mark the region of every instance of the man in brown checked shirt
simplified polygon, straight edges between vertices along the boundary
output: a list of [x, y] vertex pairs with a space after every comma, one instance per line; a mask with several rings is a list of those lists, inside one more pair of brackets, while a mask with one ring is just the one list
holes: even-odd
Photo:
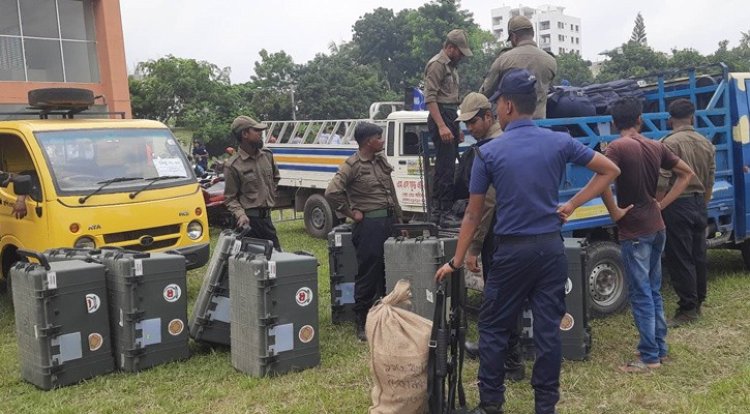
[[354, 136], [359, 146], [359, 150], [345, 161], [329, 184], [325, 196], [338, 212], [352, 219], [355, 224], [353, 229], [352, 240], [356, 250], [358, 266], [358, 273], [355, 279], [355, 302], [354, 309], [356, 316], [357, 336], [360, 341], [366, 341], [365, 326], [367, 314], [374, 301], [385, 294], [385, 278], [384, 243], [391, 234], [391, 227], [402, 216], [391, 175], [393, 168], [388, 162], [383, 152], [384, 144], [381, 127], [367, 122], [357, 125]]
[[237, 227], [251, 227], [248, 236], [272, 241], [275, 249], [280, 251], [281, 247], [271, 217], [271, 208], [275, 206], [276, 186], [280, 179], [279, 171], [274, 161], [272, 152], [268, 148], [263, 148], [262, 131], [268, 128], [266, 124], [258, 122], [248, 116], [238, 116], [231, 125], [231, 133], [238, 140], [239, 148], [225, 163], [224, 169], [225, 185], [225, 204], [237, 221]]

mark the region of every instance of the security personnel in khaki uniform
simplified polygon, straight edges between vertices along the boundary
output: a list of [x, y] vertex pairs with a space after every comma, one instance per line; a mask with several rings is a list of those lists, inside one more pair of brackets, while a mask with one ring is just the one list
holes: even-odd
[[357, 337], [362, 341], [366, 340], [365, 327], [367, 313], [375, 300], [385, 294], [385, 284], [384, 243], [391, 234], [391, 225], [402, 217], [391, 175], [393, 168], [388, 162], [383, 152], [384, 142], [382, 135], [382, 128], [370, 123], [361, 123], [355, 129], [354, 136], [359, 146], [358, 151], [346, 160], [328, 186], [325, 195], [328, 200], [338, 212], [352, 219], [355, 223], [352, 236], [357, 255], [358, 271], [355, 281], [355, 302], [354, 309], [357, 320]]
[[[479, 141], [475, 144], [477, 149], [494, 139], [501, 136], [502, 130], [499, 123], [493, 115], [489, 99], [480, 93], [472, 92], [465, 97], [459, 108], [461, 113], [457, 120], [465, 123], [472, 136]], [[474, 272], [482, 271], [485, 280], [490, 269], [492, 256], [494, 251], [494, 237], [486, 237], [489, 231], [495, 224], [495, 208], [496, 204], [494, 187], [490, 186], [484, 204], [481, 221], [475, 232], [466, 257], [466, 265], [468, 269]], [[526, 376], [520, 346], [520, 332], [516, 331], [511, 332], [508, 343], [508, 350], [505, 362], [506, 379], [520, 381]], [[476, 343], [468, 342], [464, 345], [468, 355], [473, 358], [478, 357], [478, 347]], [[480, 270], [478, 263], [478, 257], [481, 252], [482, 266]]]
[[276, 250], [282, 250], [271, 217], [271, 208], [275, 206], [276, 186], [280, 179], [279, 171], [274, 161], [272, 151], [263, 147], [262, 131], [268, 128], [266, 124], [258, 122], [247, 116], [239, 116], [231, 123], [231, 133], [238, 140], [239, 148], [225, 163], [224, 169], [225, 187], [225, 205], [237, 220], [237, 227], [243, 227], [250, 226], [251, 230], [248, 236], [272, 241]]
[[449, 212], [453, 204], [453, 183], [455, 171], [455, 163], [460, 136], [460, 132], [455, 122], [457, 115], [457, 107], [460, 101], [459, 94], [459, 79], [456, 65], [465, 56], [472, 56], [465, 31], [459, 29], [455, 29], [448, 33], [442, 50], [428, 61], [425, 69], [424, 80], [424, 88], [425, 102], [429, 111], [428, 128], [437, 152], [434, 176], [431, 192], [432, 221], [438, 224]]
[[[668, 109], [670, 114], [669, 122], [673, 130], [671, 134], [662, 139], [662, 143], [687, 164], [695, 173], [682, 195], [664, 209], [662, 215], [666, 228], [665, 263], [678, 299], [678, 308], [674, 317], [668, 325], [673, 328], [699, 319], [702, 303], [706, 299], [707, 287], [706, 233], [707, 221], [707, 205], [711, 198], [715, 176], [715, 149], [711, 141], [700, 134], [693, 127], [695, 107], [688, 99], [677, 99], [670, 104]], [[675, 178], [670, 171], [661, 170], [658, 188], [657, 199], [661, 199], [674, 184]]]
[[534, 32], [533, 25], [529, 19], [523, 16], [514, 16], [508, 23], [509, 40], [514, 48], [503, 53], [494, 61], [479, 91], [489, 98], [495, 92], [502, 77], [510, 70], [516, 68], [527, 69], [534, 74], [537, 80], [536, 86], [537, 102], [536, 109], [533, 116], [534, 119], [546, 119], [546, 109], [547, 93], [557, 71], [557, 64], [555, 58], [548, 53], [540, 49], [534, 41]]

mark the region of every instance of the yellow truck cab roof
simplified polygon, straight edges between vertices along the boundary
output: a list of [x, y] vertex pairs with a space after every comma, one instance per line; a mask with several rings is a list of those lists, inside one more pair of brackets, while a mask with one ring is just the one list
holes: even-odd
[[155, 128], [164, 129], [167, 127], [160, 122], [151, 120], [115, 119], [25, 119], [21, 120], [12, 120], [0, 121], [0, 128], [26, 129], [32, 131], [53, 131], [77, 129], [96, 129], [119, 128]]

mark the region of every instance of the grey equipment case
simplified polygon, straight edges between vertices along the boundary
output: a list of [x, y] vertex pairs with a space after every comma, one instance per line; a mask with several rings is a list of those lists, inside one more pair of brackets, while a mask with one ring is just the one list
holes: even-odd
[[22, 378], [40, 388], [47, 390], [72, 384], [113, 371], [114, 365], [111, 348], [104, 265], [76, 260], [49, 263], [43, 255], [33, 252], [18, 250], [20, 256], [35, 258], [39, 263], [18, 262], [11, 267], [10, 275], [12, 279], [16, 329]]
[[352, 226], [348, 224], [343, 224], [334, 228], [328, 235], [329, 267], [331, 303], [331, 315], [332, 323], [355, 322], [355, 314], [353, 308], [355, 302], [354, 297], [354, 289], [355, 281], [358, 271], [358, 264], [356, 254], [356, 250], [352, 241]]
[[97, 261], [99, 253], [101, 255], [101, 249], [72, 248], [56, 248], [52, 249], [44, 250], [43, 254], [49, 262], [54, 262], [72, 260], [93, 261]]
[[[386, 292], [391, 292], [399, 279], [407, 279], [411, 282], [412, 296], [412, 311], [419, 315], [432, 320], [434, 315], [436, 288], [434, 277], [438, 269], [453, 257], [457, 244], [457, 238], [449, 237], [438, 237], [438, 228], [433, 224], [402, 224], [393, 226], [394, 234], [400, 234], [386, 240], [384, 245], [386, 288]], [[462, 270], [449, 277], [460, 277], [460, 291], [465, 292], [464, 274]], [[446, 312], [450, 310], [450, 289], [446, 293]], [[400, 235], [404, 230], [408, 236]], [[416, 231], [417, 237], [412, 236]]]
[[314, 257], [307, 255], [273, 251], [271, 241], [263, 240], [265, 244], [265, 254], [241, 252], [229, 259], [229, 278], [232, 295], [231, 306], [231, 363], [237, 370], [256, 377], [281, 374], [290, 371], [297, 371], [316, 366], [320, 363], [318, 310], [317, 261]]
[[255, 251], [262, 253], [264, 247], [251, 239], [244, 237], [250, 228], [237, 232], [229, 229], [221, 232], [213, 251], [205, 276], [189, 321], [190, 335], [195, 341], [226, 345], [231, 345], [230, 334], [230, 298], [228, 268], [228, 261], [231, 256], [241, 252]]
[[167, 253], [145, 253], [116, 249], [104, 248], [98, 259], [107, 267], [107, 285], [108, 289], [115, 358], [119, 369], [130, 372], [138, 371], [154, 366], [189, 357], [187, 321], [187, 295], [185, 258], [179, 254]]
[[[585, 272], [586, 265], [585, 260], [587, 246], [584, 239], [576, 238], [565, 238], [564, 243], [568, 264], [568, 277], [565, 287], [565, 294], [566, 312], [561, 323], [562, 357], [568, 360], [585, 360], [589, 358], [592, 342], [591, 331], [589, 323], [588, 297], [587, 282]], [[522, 312], [522, 325], [521, 344], [525, 354], [532, 357], [534, 353], [533, 338], [533, 315], [527, 305]]]

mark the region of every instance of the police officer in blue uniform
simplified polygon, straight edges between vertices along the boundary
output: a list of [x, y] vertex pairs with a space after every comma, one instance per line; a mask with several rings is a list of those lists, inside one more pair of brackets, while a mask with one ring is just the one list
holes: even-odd
[[[559, 399], [559, 381], [562, 356], [559, 326], [565, 310], [564, 287], [567, 276], [567, 263], [560, 231], [563, 223], [577, 207], [601, 193], [619, 174], [619, 169], [611, 161], [563, 133], [536, 127], [531, 120], [536, 106], [535, 76], [525, 69], [513, 69], [505, 74], [490, 101], [497, 101], [497, 115], [504, 132], [503, 136], [482, 146], [472, 168], [469, 203], [462, 224], [455, 256], [435, 273], [438, 281], [462, 267], [474, 232], [481, 219], [485, 195], [491, 184], [496, 190], [496, 223], [494, 228], [495, 248], [491, 267], [484, 290], [484, 298], [479, 317], [479, 351], [480, 355], [479, 380], [480, 404], [471, 414], [494, 414], [503, 412], [505, 371], [504, 362], [507, 352], [509, 335], [516, 326], [522, 303], [529, 299], [534, 317], [534, 341], [536, 356], [531, 382], [535, 392], [535, 409], [537, 414], [552, 414]], [[566, 203], [559, 206], [559, 185], [568, 162], [586, 166], [595, 173], [591, 181]]]

